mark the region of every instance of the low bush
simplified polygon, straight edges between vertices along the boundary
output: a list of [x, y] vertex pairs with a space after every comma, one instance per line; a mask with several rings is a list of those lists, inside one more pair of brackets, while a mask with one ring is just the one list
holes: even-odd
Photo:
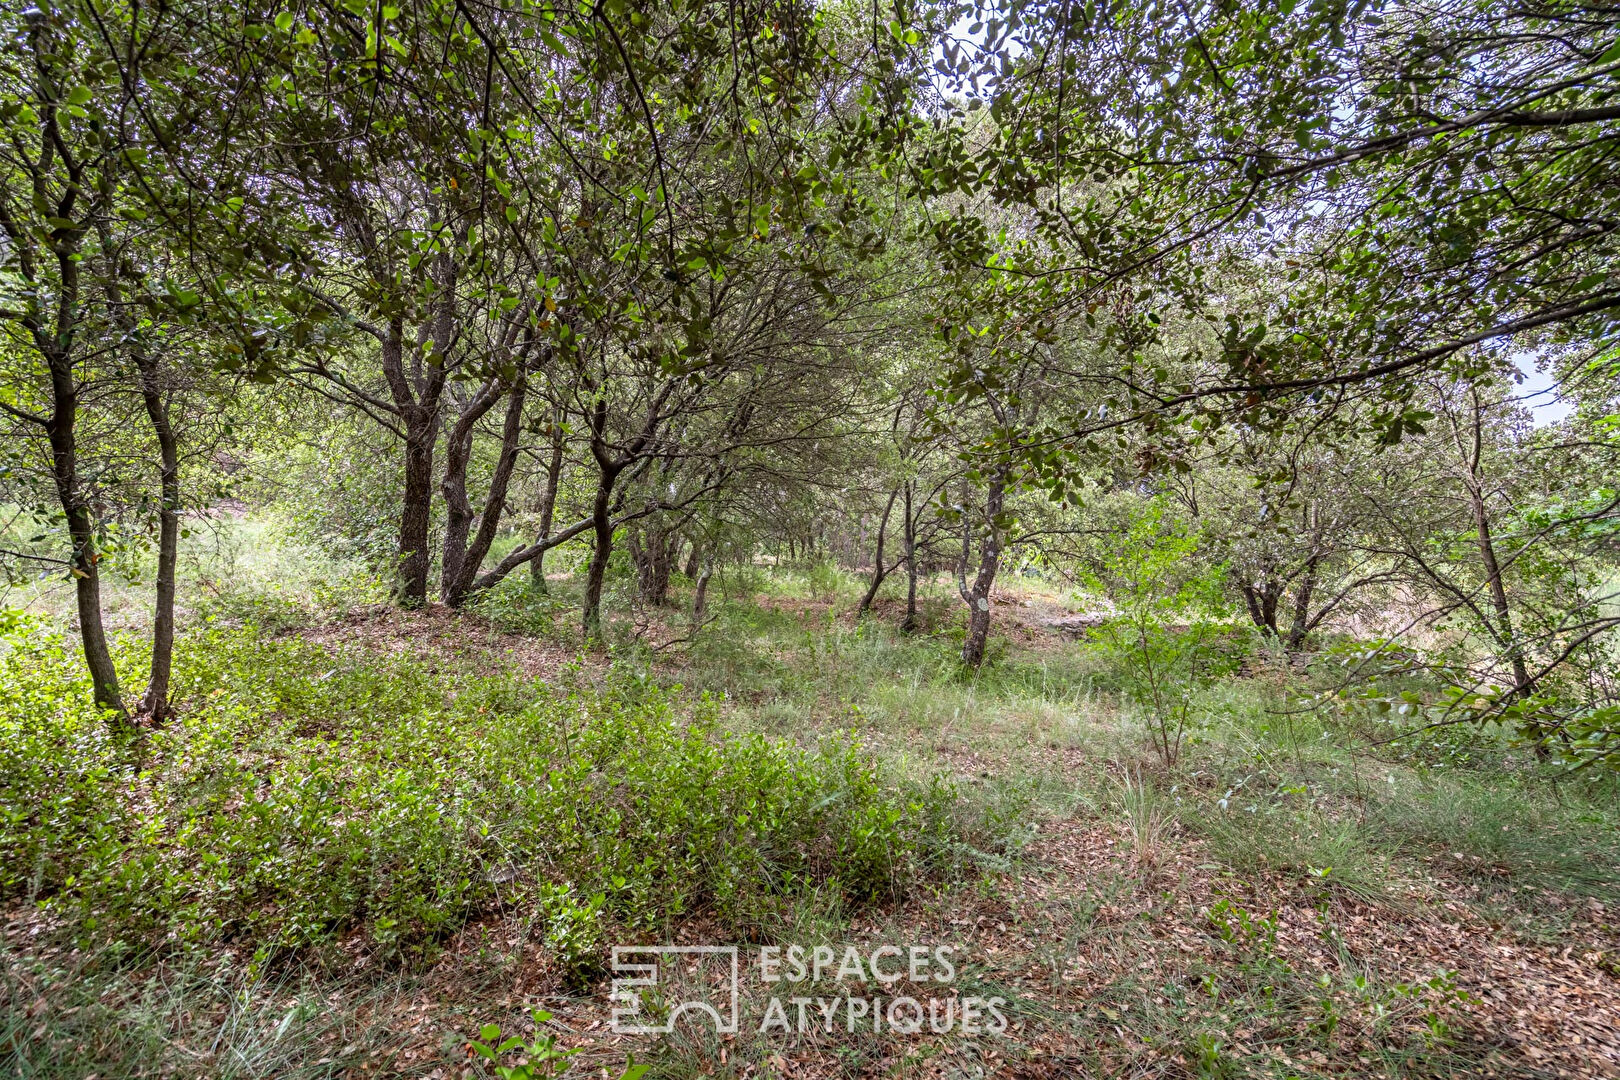
[[486, 907], [535, 899], [582, 964], [604, 920], [648, 929], [701, 909], [743, 925], [799, 890], [828, 888], [855, 902], [887, 897], [962, 849], [953, 794], [944, 784], [891, 782], [852, 736], [825, 737], [817, 748], [719, 731], [717, 703], [705, 697], [684, 708], [678, 695], [641, 678], [613, 673], [602, 687], [560, 688], [449, 664], [450, 668], [217, 629], [184, 639], [177, 653], [176, 691], [181, 717], [134, 748], [119, 745], [91, 707], [76, 658], [37, 634], [20, 633], [0, 657], [0, 892], [41, 902], [85, 937], [145, 944], [234, 941], [257, 947], [305, 948], [358, 929], [390, 951], [413, 950]]

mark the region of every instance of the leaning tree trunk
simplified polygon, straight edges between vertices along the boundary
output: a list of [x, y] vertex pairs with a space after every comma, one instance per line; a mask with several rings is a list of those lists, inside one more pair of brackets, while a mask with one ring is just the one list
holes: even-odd
[[1496, 617], [1498, 642], [1508, 652], [1515, 681], [1513, 697], [1528, 696], [1530, 681], [1526, 664], [1516, 641], [1511, 611], [1494, 545], [1488, 514], [1481, 491], [1477, 487], [1471, 490], [1471, 506], [1476, 526], [1476, 538], [1487, 580], [1493, 611]]
[[1268, 576], [1260, 586], [1244, 584], [1241, 588], [1251, 620], [1264, 636], [1276, 638], [1281, 636], [1277, 620], [1277, 609], [1282, 590], [1281, 585]]
[[[552, 528], [564, 456], [564, 444], [562, 428], [559, 417], [554, 419], [552, 434], [551, 456], [547, 464], [545, 488], [540, 500], [538, 533], [540, 540], [548, 537]], [[543, 550], [530, 561], [531, 589], [538, 594], [545, 594], [547, 590], [544, 567], [544, 552]]]
[[[1495, 623], [1485, 619], [1486, 628], [1508, 656], [1514, 679], [1514, 685], [1508, 695], [1509, 700], [1529, 699], [1533, 689], [1521, 647], [1517, 639], [1500, 564], [1496, 555], [1481, 473], [1483, 430], [1482, 410], [1476, 389], [1473, 393], [1472, 449], [1467, 461], [1467, 475], [1464, 480], [1476, 529], [1476, 540], [1487, 582]], [[1535, 753], [1544, 761], [1551, 755], [1546, 743], [1548, 730], [1538, 723], [1527, 722], [1522, 725], [1526, 733], [1536, 740]]]
[[467, 478], [477, 423], [493, 406], [503, 391], [497, 378], [491, 377], [466, 401], [447, 438], [445, 469], [440, 489], [445, 505], [445, 518], [441, 557], [441, 599], [450, 604], [466, 557], [468, 540], [474, 514], [467, 492]]
[[857, 619], [865, 615], [870, 608], [888, 573], [884, 565], [884, 551], [887, 525], [898, 494], [898, 488], [890, 494], [877, 535], [873, 575], [869, 586], [859, 604], [856, 615]]
[[[453, 607], [460, 607], [472, 592], [479, 570], [495, 539], [504, 513], [508, 488], [517, 462], [527, 381], [521, 373], [511, 388], [502, 429], [501, 449], [478, 522], [478, 527], [470, 543], [452, 559], [447, 550], [444, 569], [443, 595], [446, 603]], [[457, 494], [465, 505], [465, 461], [464, 460]]]
[[1001, 553], [1001, 540], [998, 520], [1003, 510], [1006, 467], [997, 468], [989, 483], [985, 503], [986, 524], [984, 538], [981, 544], [979, 567], [971, 590], [966, 584], [966, 573], [971, 543], [971, 524], [965, 521], [963, 553], [959, 571], [959, 590], [969, 609], [969, 625], [962, 652], [964, 666], [977, 669], [982, 663], [987, 644], [991, 618], [990, 592], [999, 568]]
[[695, 626], [702, 623], [706, 610], [706, 595], [712, 572], [712, 567], [704, 566], [696, 580], [696, 586], [693, 603], [693, 620]]
[[56, 491], [66, 516], [72, 550], [71, 569], [74, 580], [81, 641], [96, 705], [114, 714], [114, 727], [122, 731], [127, 725], [127, 717], [104, 629], [100, 601], [99, 560], [93, 515], [78, 480], [76, 442], [77, 392], [69, 359], [61, 350], [47, 353], [52, 386], [53, 410], [48, 427]]

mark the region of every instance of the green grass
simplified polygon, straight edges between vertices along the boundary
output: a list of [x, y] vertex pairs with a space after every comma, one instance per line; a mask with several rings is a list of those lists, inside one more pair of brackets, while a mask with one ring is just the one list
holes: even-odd
[[[1253, 677], [1229, 673], [1190, 690], [1188, 747], [1173, 769], [1156, 755], [1115, 654], [1083, 640], [1000, 646], [976, 674], [957, 664], [959, 614], [947, 581], [927, 583], [928, 629], [899, 634], [892, 606], [856, 624], [849, 616], [863, 583], [824, 567], [727, 569], [710, 588], [713, 621], [677, 649], [649, 650], [622, 617], [610, 649], [546, 686], [517, 676], [500, 657], [515, 633], [560, 650], [578, 649], [576, 581], [533, 596], [522, 573], [480, 602], [456, 641], [403, 658], [358, 646], [320, 647], [291, 632], [367, 600], [367, 580], [339, 562], [244, 544], [235, 576], [198, 564], [213, 589], [189, 611], [175, 675], [181, 718], [132, 755], [91, 711], [76, 656], [52, 646], [49, 624], [24, 631], [0, 657], [0, 887], [42, 932], [29, 946], [8, 945], [0, 1044], [23, 1076], [125, 1075], [166, 1066], [181, 1074], [326, 1076], [393, 1043], [367, 1010], [433, 967], [449, 935], [511, 922], [518, 945], [492, 943], [489, 979], [510, 979], [530, 942], [576, 994], [597, 988], [606, 941], [668, 937], [691, 925], [730, 941], [840, 940], [894, 933], [980, 903], [1007, 912], [1042, 865], [1029, 846], [1048, 820], [1117, 836], [1125, 854], [1117, 877], [1096, 877], [1040, 909], [1039, 925], [1012, 920], [1001, 942], [1043, 975], [1005, 993], [1028, 1024], [1089, 1046], [1070, 1065], [1103, 1071], [1179, 1058], [1185, 1075], [1238, 1076], [1275, 1071], [1264, 1050], [1319, 1053], [1347, 1068], [1436, 1076], [1474, 1071], [1484, 1049], [1451, 1031], [1453, 991], [1374, 969], [1345, 952], [1326, 975], [1289, 969], [1248, 897], [1275, 880], [1320, 912], [1325, 941], [1346, 902], [1406, 920], [1440, 899], [1460, 901], [1523, 942], [1570, 942], [1586, 899], [1614, 900], [1620, 887], [1620, 802], [1614, 777], [1559, 778], [1495, 731], [1426, 733], [1419, 753], [1386, 741], [1419, 723], [1312, 696], [1324, 682], [1274, 665]], [[1139, 971], [1162, 919], [1186, 919], [1170, 881], [1191, 862], [1213, 871], [1228, 906], [1194, 918], [1211, 959]], [[682, 1035], [660, 1043], [654, 1076], [735, 1075], [764, 1068], [780, 1045]], [[1092, 1000], [1070, 1002], [1059, 974], [1078, 949], [1116, 959], [1123, 972]], [[898, 1065], [893, 1044], [855, 1036], [819, 1047], [848, 1072]], [[461, 1034], [521, 1017], [472, 992]], [[685, 634], [688, 583], [675, 582], [675, 607], [651, 614]], [[132, 639], [119, 652], [127, 684], [137, 684], [143, 657]], [[341, 1005], [305, 1019], [296, 1005], [321, 993]], [[374, 961], [363, 978], [337, 974], [358, 952]], [[1064, 594], [1027, 579], [1017, 585], [1054, 605]], [[613, 584], [621, 617], [628, 603], [623, 571]], [[43, 1023], [46, 1041], [16, 1049]]]
[[722, 731], [715, 702], [677, 697], [636, 674], [610, 672], [604, 686], [555, 687], [466, 667], [431, 671], [425, 663], [240, 631], [204, 631], [187, 637], [178, 652], [175, 685], [181, 719], [134, 748], [119, 746], [88, 705], [74, 659], [38, 635], [15, 639], [0, 660], [0, 888], [40, 903], [86, 938], [207, 945], [226, 940], [269, 948], [309, 949], [359, 929], [380, 949], [412, 951], [493, 905], [539, 902], [590, 939], [599, 920], [652, 928], [707, 910], [743, 929], [799, 889], [829, 887], [862, 901], [895, 896], [912, 878], [952, 864], [964, 842], [949, 785], [890, 778], [853, 737], [827, 736], [814, 747]]

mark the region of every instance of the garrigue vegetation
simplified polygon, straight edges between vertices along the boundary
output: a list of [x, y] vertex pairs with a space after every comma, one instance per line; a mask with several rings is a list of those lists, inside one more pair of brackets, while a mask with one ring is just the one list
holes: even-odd
[[[1620, 654], [1620, 336], [1620, 15], [1596, 3], [1448, 1], [686, 0], [64, 3], [6, 7], [0, 71], [0, 903], [0, 1064], [19, 1077], [1620, 1075]], [[742, 1029], [621, 1037], [608, 1028], [612, 944], [950, 945], [962, 960], [952, 994], [1002, 998], [1007, 1031], [761, 1030], [761, 986], [744, 985]]]

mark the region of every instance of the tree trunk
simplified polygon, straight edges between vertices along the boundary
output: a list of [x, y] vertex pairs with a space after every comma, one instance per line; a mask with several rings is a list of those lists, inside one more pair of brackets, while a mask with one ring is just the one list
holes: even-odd
[[1268, 576], [1262, 585], [1244, 584], [1240, 586], [1252, 621], [1266, 636], [1277, 638], [1281, 637], [1277, 621], [1277, 609], [1282, 590], [1280, 584]]
[[[1486, 618], [1486, 628], [1496, 639], [1497, 643], [1507, 654], [1515, 683], [1507, 696], [1510, 701], [1528, 699], [1532, 691], [1528, 670], [1515, 634], [1510, 604], [1505, 589], [1501, 568], [1496, 555], [1482, 478], [1483, 412], [1477, 389], [1471, 391], [1473, 409], [1472, 424], [1472, 447], [1466, 463], [1467, 473], [1464, 482], [1468, 492], [1471, 512], [1476, 528], [1476, 540], [1486, 578], [1495, 620], [1495, 626]], [[1550, 757], [1550, 751], [1545, 744], [1547, 730], [1537, 723], [1526, 721], [1522, 725], [1526, 733], [1536, 740], [1535, 752], [1542, 761]]]
[[1486, 577], [1497, 626], [1493, 628], [1487, 623], [1487, 629], [1492, 630], [1500, 646], [1508, 653], [1515, 680], [1512, 696], [1522, 698], [1530, 694], [1529, 674], [1520, 648], [1516, 640], [1510, 607], [1499, 563], [1496, 556], [1482, 479], [1483, 411], [1476, 387], [1471, 392], [1472, 408], [1472, 446], [1466, 463], [1468, 472], [1465, 482], [1468, 492], [1471, 512], [1476, 528], [1476, 539]]
[[1291, 651], [1300, 650], [1311, 625], [1309, 614], [1310, 606], [1316, 585], [1316, 573], [1318, 562], [1314, 557], [1308, 563], [1295, 593], [1291, 623], [1286, 642], [1287, 649]]
[[465, 404], [447, 439], [445, 470], [440, 486], [446, 509], [441, 559], [441, 599], [452, 604], [465, 559], [473, 511], [467, 492], [467, 476], [477, 424], [503, 393], [497, 378], [491, 376]]
[[[413, 373], [406, 375], [403, 315], [395, 314], [380, 340], [381, 365], [393, 402], [393, 409], [405, 430], [404, 479], [399, 527], [399, 556], [395, 592], [396, 601], [407, 608], [425, 605], [431, 566], [429, 546], [433, 489], [433, 457], [441, 420], [441, 399], [447, 375], [446, 364], [423, 364], [419, 356], [413, 358]], [[448, 341], [450, 316], [441, 311], [435, 341]]]
[[175, 621], [176, 574], [178, 554], [180, 497], [178, 448], [158, 362], [146, 353], [135, 321], [124, 302], [123, 279], [139, 282], [139, 275], [130, 264], [117, 258], [110, 227], [104, 222], [98, 226], [103, 253], [108, 260], [105, 289], [113, 320], [135, 365], [143, 404], [158, 445], [160, 491], [158, 556], [155, 580], [155, 597], [150, 678], [138, 712], [157, 724], [168, 717]]
[[406, 607], [419, 607], [426, 603], [430, 564], [429, 541], [433, 484], [433, 454], [439, 428], [438, 409], [411, 405], [401, 411], [406, 431], [403, 492], [399, 531], [399, 567], [396, 591], [397, 602]]
[[161, 499], [158, 560], [155, 587], [156, 594], [150, 678], [140, 711], [154, 722], [160, 722], [168, 716], [175, 622], [176, 571], [178, 554], [180, 491], [177, 441], [170, 423], [168, 404], [164, 397], [156, 362], [137, 354], [141, 391], [146, 410], [159, 446]]
[[665, 606], [668, 601], [667, 593], [674, 556], [673, 546], [678, 542], [674, 535], [666, 531], [648, 531], [649, 579], [648, 588], [644, 596], [648, 603], [657, 606]]
[[706, 609], [706, 594], [712, 571], [710, 567], [705, 566], [698, 577], [693, 602], [693, 619], [694, 625], [701, 623]]
[[625, 531], [625, 549], [631, 563], [636, 569], [638, 594], [645, 600], [651, 588], [651, 572], [650, 561], [643, 542], [643, 533], [640, 525], [633, 525]]
[[876, 539], [874, 567], [872, 580], [858, 607], [856, 615], [857, 619], [865, 615], [870, 608], [887, 574], [884, 564], [884, 550], [887, 524], [899, 492], [897, 488], [890, 495], [882, 517]]
[[619, 470], [602, 467], [592, 508], [592, 528], [594, 540], [592, 555], [587, 571], [582, 610], [582, 628], [587, 640], [598, 640], [601, 635], [601, 599], [607, 566], [612, 550], [613, 528], [610, 503], [613, 486]]
[[[97, 707], [114, 713], [114, 727], [122, 732], [127, 726], [127, 716], [105, 634], [100, 604], [99, 555], [95, 541], [95, 522], [77, 475], [76, 423], [78, 399], [70, 361], [62, 351], [47, 352], [53, 395], [53, 410], [48, 427], [56, 491], [65, 513], [72, 547], [71, 570], [74, 580], [81, 641]], [[64, 293], [68, 286], [64, 272]]]
[[[559, 416], [553, 419], [551, 454], [546, 471], [546, 484], [539, 507], [539, 540], [549, 536], [552, 527], [563, 462], [564, 446], [562, 427]], [[531, 587], [534, 592], [544, 595], [547, 591], [544, 567], [544, 550], [530, 561]]]
[[1512, 697], [1528, 696], [1530, 681], [1526, 664], [1516, 641], [1510, 606], [1496, 554], [1488, 514], [1481, 491], [1475, 486], [1470, 492], [1471, 507], [1476, 526], [1476, 538], [1486, 575], [1493, 609], [1498, 626], [1497, 636], [1500, 645], [1508, 652], [1515, 681]]
[[989, 483], [985, 501], [985, 534], [981, 543], [979, 567], [971, 590], [966, 586], [966, 573], [971, 543], [972, 524], [965, 520], [963, 553], [959, 571], [959, 590], [969, 609], [969, 625], [962, 652], [964, 666], [977, 669], [983, 662], [991, 620], [991, 603], [989, 596], [999, 565], [1001, 554], [1001, 536], [997, 521], [1003, 510], [1006, 467], [1001, 467], [994, 472]]
[[701, 565], [702, 545], [701, 539], [695, 537], [692, 541], [692, 546], [685, 563], [683, 574], [690, 580], [696, 580]]
[[678, 539], [666, 529], [644, 526], [631, 529], [627, 535], [627, 550], [637, 570], [637, 585], [642, 601], [652, 606], [663, 606], [667, 604], [668, 585]]
[[[527, 381], [521, 373], [510, 390], [502, 431], [501, 449], [475, 533], [470, 544], [457, 558], [453, 573], [447, 558], [444, 576], [443, 592], [446, 603], [454, 607], [461, 606], [466, 600], [497, 533], [505, 508], [507, 491], [517, 462]], [[465, 461], [458, 493], [465, 504]]]
[[911, 483], [908, 479], [904, 487], [904, 532], [905, 562], [907, 570], [907, 606], [905, 615], [900, 627], [903, 632], [912, 633], [918, 625], [917, 599], [918, 569], [916, 555], [916, 535], [912, 504], [913, 495]]

